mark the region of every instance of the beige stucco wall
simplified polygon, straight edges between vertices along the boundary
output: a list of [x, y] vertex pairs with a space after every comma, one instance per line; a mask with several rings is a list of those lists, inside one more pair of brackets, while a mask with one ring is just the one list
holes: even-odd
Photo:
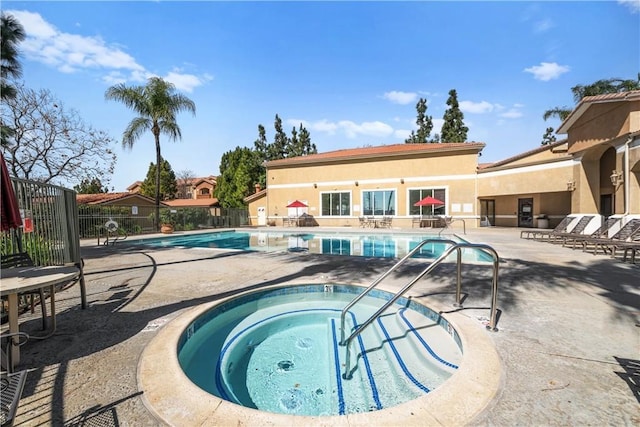
[[[341, 161], [316, 164], [300, 164], [284, 167], [267, 168], [267, 184], [268, 194], [267, 211], [269, 219], [277, 219], [280, 226], [282, 218], [290, 214], [287, 204], [296, 199], [303, 201], [309, 205], [309, 209], [298, 209], [299, 213], [305, 212], [313, 216], [319, 225], [328, 226], [358, 226], [358, 217], [362, 216], [363, 192], [370, 190], [392, 190], [396, 192], [395, 211], [392, 227], [411, 227], [411, 217], [408, 196], [411, 189], [445, 188], [447, 201], [446, 214], [461, 219], [466, 218], [475, 224], [477, 215], [475, 183], [475, 175], [477, 163], [477, 150], [445, 153], [431, 153], [427, 156], [423, 155], [417, 158], [409, 156], [360, 160], [346, 159]], [[351, 215], [339, 217], [323, 216], [321, 212], [321, 195], [327, 192], [349, 192], [351, 200]]]
[[617, 138], [640, 129], [640, 119], [637, 114], [640, 114], [640, 101], [628, 101], [624, 102], [620, 102], [597, 104], [592, 105], [571, 127], [568, 132], [569, 152], [575, 153], [597, 145], [603, 142]]

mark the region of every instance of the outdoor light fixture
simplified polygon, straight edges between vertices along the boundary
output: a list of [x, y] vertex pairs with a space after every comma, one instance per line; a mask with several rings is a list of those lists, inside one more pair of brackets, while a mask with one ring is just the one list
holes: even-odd
[[571, 179], [572, 180], [567, 181], [567, 191], [573, 191], [576, 189], [576, 185], [575, 180]]
[[358, 186], [359, 185], [358, 181], [355, 181], [355, 186]]
[[401, 178], [400, 181], [401, 184], [404, 184], [405, 180], [404, 182], [404, 178]]
[[314, 183], [313, 186], [315, 188], [317, 188], [317, 183]]
[[611, 175], [610, 176], [611, 182], [613, 186], [617, 186], [623, 182], [623, 175], [622, 171], [613, 170]]

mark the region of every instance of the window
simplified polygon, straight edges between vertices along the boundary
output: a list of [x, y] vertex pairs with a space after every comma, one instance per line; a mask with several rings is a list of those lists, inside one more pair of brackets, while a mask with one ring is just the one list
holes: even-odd
[[350, 216], [350, 192], [337, 192], [335, 193], [321, 193], [321, 214], [324, 216]]
[[369, 216], [374, 215], [380, 216], [389, 215], [395, 215], [395, 190], [376, 190], [374, 191], [363, 191], [363, 215]]
[[[409, 190], [409, 215], [446, 215], [446, 190], [442, 188], [433, 188], [431, 189], [415, 189]], [[433, 197], [443, 202], [443, 205], [427, 206], [414, 206], [416, 202], [417, 202], [428, 196]]]

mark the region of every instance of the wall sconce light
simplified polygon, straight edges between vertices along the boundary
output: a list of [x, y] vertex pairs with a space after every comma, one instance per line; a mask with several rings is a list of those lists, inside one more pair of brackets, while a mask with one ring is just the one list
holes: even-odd
[[576, 188], [576, 184], [575, 180], [571, 179], [572, 180], [567, 181], [567, 191], [574, 191]]
[[404, 184], [405, 180], [404, 182], [404, 178], [401, 178], [400, 181], [401, 184]]
[[313, 186], [315, 188], [317, 188], [317, 183], [314, 183]]
[[355, 181], [355, 186], [359, 186], [359, 185], [358, 181]]
[[622, 183], [623, 181], [623, 175], [622, 171], [613, 170], [611, 175], [610, 176], [611, 182], [614, 187]]

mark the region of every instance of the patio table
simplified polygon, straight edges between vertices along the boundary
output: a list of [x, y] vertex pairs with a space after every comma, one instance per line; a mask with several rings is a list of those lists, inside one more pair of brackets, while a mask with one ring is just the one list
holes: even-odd
[[[49, 287], [50, 291], [51, 316], [51, 327], [49, 332], [44, 336], [31, 338], [46, 338], [51, 336], [55, 331], [56, 326], [55, 307], [55, 286], [80, 277], [80, 269], [75, 266], [47, 266], [45, 267], [25, 267], [7, 268], [1, 270], [0, 287], [0, 296], [7, 296], [8, 302], [9, 333], [19, 332], [18, 315], [18, 294], [24, 292]], [[20, 358], [18, 345], [11, 345], [11, 360], [13, 365], [19, 363]], [[46, 303], [42, 300], [41, 304]]]

